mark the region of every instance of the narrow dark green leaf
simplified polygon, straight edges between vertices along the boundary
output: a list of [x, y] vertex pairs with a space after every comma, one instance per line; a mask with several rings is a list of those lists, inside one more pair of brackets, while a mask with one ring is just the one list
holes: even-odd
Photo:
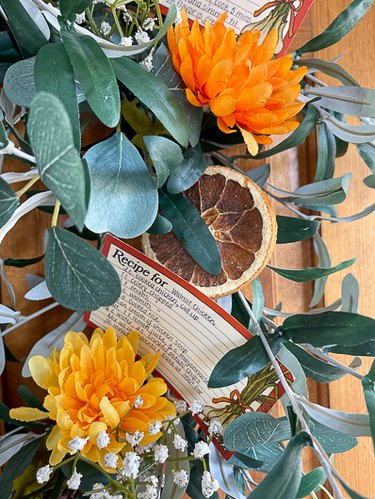
[[355, 0], [350, 3], [348, 7], [341, 12], [335, 19], [322, 33], [310, 40], [295, 52], [298, 56], [308, 52], [320, 51], [321, 50], [335, 44], [351, 31], [367, 12], [373, 3], [373, 0]]
[[307, 112], [303, 120], [297, 129], [286, 139], [276, 146], [269, 150], [260, 152], [254, 159], [260, 159], [269, 157], [291, 148], [303, 143], [310, 133], [314, 130], [319, 117], [318, 113], [314, 107], [310, 106], [307, 108]]
[[260, 187], [263, 187], [264, 185], [267, 181], [269, 177], [270, 173], [270, 164], [266, 164], [255, 168], [249, 171], [245, 172], [248, 177]]
[[62, 43], [54, 43], [46, 45], [40, 49], [36, 58], [34, 71], [35, 75], [35, 83], [37, 91], [43, 91], [48, 92], [56, 96], [63, 104], [69, 116], [73, 134], [75, 147], [80, 151], [81, 140], [80, 125], [78, 105], [73, 69], [65, 49]]
[[357, 150], [364, 162], [366, 163], [370, 170], [373, 175], [375, 175], [375, 144], [371, 143], [363, 143], [365, 144], [361, 144], [357, 145]]
[[328, 454], [333, 454], [346, 452], [354, 447], [358, 444], [358, 440], [354, 436], [345, 434], [341, 432], [335, 430], [322, 424], [315, 420], [310, 420], [314, 425], [313, 434], [317, 439]]
[[252, 499], [283, 499], [294, 499], [297, 495], [302, 477], [302, 452], [304, 447], [310, 445], [311, 440], [309, 435], [305, 432], [300, 432], [290, 440], [286, 449], [282, 456], [263, 480], [250, 495]]
[[[25, 57], [28, 57], [36, 54], [41, 47], [47, 43], [47, 39], [46, 38], [24, 6], [19, 0], [0, 0], [0, 6], [2, 7], [7, 18], [8, 25], [17, 43]], [[39, 12], [40, 17], [44, 19], [41, 13]]]
[[167, 190], [173, 194], [177, 194], [188, 189], [198, 181], [206, 169], [206, 163], [204, 154], [199, 144], [194, 148], [188, 148], [184, 153], [182, 162], [172, 171], [167, 183]]
[[14, 63], [7, 71], [4, 80], [4, 90], [7, 96], [13, 104], [14, 104], [26, 107], [30, 107], [33, 99], [35, 97], [36, 91], [34, 76], [35, 57], [34, 57]]
[[365, 342], [358, 345], [348, 346], [346, 345], [342, 346], [338, 345], [334, 347], [329, 347], [329, 351], [334, 353], [350, 355], [355, 356], [362, 356], [375, 357], [375, 340]]
[[44, 256], [45, 255], [41, 255], [41, 256], [29, 259], [5, 259], [4, 261], [4, 265], [8, 266], [12, 266], [16, 267], [21, 268], [37, 263], [38, 263], [43, 260]]
[[209, 229], [194, 206], [181, 194], [175, 195], [160, 191], [160, 207], [163, 214], [173, 224], [173, 232], [183, 245], [185, 249], [200, 266], [209, 273], [217, 275], [221, 272], [221, 261], [216, 242]]
[[20, 385], [18, 388], [18, 393], [24, 402], [30, 407], [37, 408], [40, 410], [44, 411], [46, 410], [43, 405], [41, 401], [36, 397], [26, 385]]
[[369, 414], [371, 431], [374, 446], [375, 448], [375, 361], [374, 361], [371, 368], [369, 372], [362, 380], [362, 384], [364, 391], [367, 409]]
[[336, 142], [335, 137], [324, 122], [322, 122], [317, 126], [318, 134], [318, 154], [316, 170], [314, 182], [330, 179], [334, 176], [335, 161], [336, 155]]
[[169, 175], [183, 162], [184, 158], [180, 147], [173, 141], [164, 137], [158, 136], [145, 136], [144, 141], [156, 172], [157, 178], [157, 187], [160, 188], [164, 185]]
[[152, 111], [172, 136], [183, 146], [187, 146], [190, 134], [190, 129], [188, 119], [181, 105], [171, 91], [164, 82], [152, 73], [148, 72], [138, 64], [127, 57], [110, 60], [111, 61], [117, 77], [142, 103]]
[[342, 68], [339, 64], [317, 58], [313, 58], [309, 59], [301, 59], [294, 62], [299, 66], [307, 66], [311, 70], [315, 70], [320, 71], [324, 73], [341, 81], [345, 85], [360, 85], [344, 68]]
[[375, 189], [375, 175], [370, 175], [363, 179], [364, 184], [368, 187], [371, 188]]
[[[259, 336], [254, 336], [244, 344], [227, 352], [224, 356], [216, 365], [211, 374], [208, 384], [209, 388], [219, 388], [231, 385], [263, 369], [270, 361]], [[268, 342], [275, 356], [277, 354], [283, 341], [280, 341], [280, 338], [273, 338]]]
[[39, 174], [42, 180], [61, 202], [79, 229], [83, 229], [87, 205], [87, 182], [85, 170], [78, 152], [75, 147], [72, 129], [69, 117], [61, 101], [53, 95], [45, 92], [40, 92], [34, 99], [30, 110], [27, 128], [37, 163]]
[[72, 31], [65, 29], [61, 29], [61, 37], [77, 78], [81, 86], [87, 100], [91, 108], [98, 118], [108, 127], [115, 127], [118, 123], [120, 119], [120, 96], [115, 74], [110, 62], [96, 41], [91, 37], [87, 35], [81, 36]]
[[231, 457], [229, 460], [229, 463], [235, 466], [240, 468], [251, 469], [258, 469], [262, 467], [265, 463], [264, 461], [258, 460], [247, 456], [247, 455], [237, 452], [235, 452]]
[[318, 105], [336, 112], [362, 117], [371, 117], [375, 115], [375, 90], [358, 86], [339, 86], [315, 87], [306, 86], [304, 90], [307, 96], [311, 96], [313, 98], [319, 97]]
[[314, 280], [334, 273], [349, 267], [356, 261], [356, 258], [350, 260], [342, 262], [334, 267], [328, 268], [307, 268], [299, 270], [295, 269], [282, 269], [269, 265], [267, 266], [278, 274], [287, 279], [297, 282], [306, 282]]
[[284, 441], [290, 439], [290, 428], [287, 418], [275, 418], [269, 414], [260, 412], [248, 412], [238, 417], [227, 426], [224, 433], [224, 444], [227, 449], [240, 452], [244, 449], [255, 446]]
[[0, 228], [10, 219], [15, 211], [19, 204], [19, 200], [17, 196], [13, 190], [7, 182], [0, 177]]
[[323, 485], [326, 480], [326, 476], [322, 467], [318, 467], [303, 476], [296, 496], [298, 498], [303, 498], [310, 495], [314, 491], [320, 486], [318, 485]]
[[111, 137], [93, 146], [86, 154], [84, 158], [88, 162], [91, 179], [91, 195], [85, 223], [89, 229], [96, 233], [111, 232], [119, 237], [132, 238], [144, 233], [152, 224], [156, 217], [158, 204], [158, 194], [154, 180], [136, 147], [121, 133], [116, 133]]
[[317, 231], [319, 229], [320, 223], [315, 221], [306, 220], [298, 218], [283, 216], [277, 216], [277, 227], [278, 225], [277, 242], [279, 244], [283, 244], [290, 243], [307, 239], [314, 235]]
[[329, 311], [318, 314], [308, 315], [301, 314], [297, 314], [287, 318], [277, 331], [289, 339], [296, 343], [308, 343], [318, 347], [326, 346], [331, 352], [336, 352], [336, 347], [348, 347], [360, 345], [375, 341], [375, 319], [353, 313], [332, 311]]
[[76, 310], [95, 310], [103, 306], [112, 305], [120, 295], [121, 287], [120, 281], [116, 271], [104, 256], [90, 245], [75, 235], [63, 229], [55, 227], [50, 229], [46, 254], [45, 272], [47, 286], [54, 298], [66, 308]]
[[170, 221], [168, 220], [164, 217], [158, 214], [154, 222], [147, 232], [151, 234], [165, 234], [169, 233], [172, 229], [173, 227]]
[[93, 0], [60, 0], [59, 5], [61, 12], [62, 16], [66, 18], [68, 18], [74, 14], [79, 14], [83, 12], [84, 10], [92, 4]]

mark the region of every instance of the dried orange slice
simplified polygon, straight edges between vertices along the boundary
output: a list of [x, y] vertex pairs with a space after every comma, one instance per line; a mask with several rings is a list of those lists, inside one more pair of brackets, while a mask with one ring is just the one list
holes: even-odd
[[186, 251], [173, 233], [162, 235], [143, 234], [142, 239], [143, 250], [146, 254], [192, 284], [208, 296], [215, 299], [233, 293], [252, 280], [261, 272], [270, 259], [275, 245], [277, 232], [276, 217], [267, 196], [257, 185], [244, 175], [231, 168], [211, 165], [197, 183], [183, 193], [199, 212], [211, 231], [217, 242], [222, 264], [222, 272], [218, 275], [212, 275], [201, 268]]

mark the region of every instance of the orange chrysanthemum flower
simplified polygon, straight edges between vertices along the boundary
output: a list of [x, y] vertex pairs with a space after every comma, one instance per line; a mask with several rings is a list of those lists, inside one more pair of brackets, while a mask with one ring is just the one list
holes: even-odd
[[[175, 415], [175, 406], [163, 396], [167, 390], [167, 384], [160, 378], [147, 379], [154, 369], [159, 359], [159, 354], [147, 354], [136, 362], [135, 358], [138, 348], [139, 334], [134, 331], [118, 340], [115, 332], [111, 327], [104, 332], [97, 328], [89, 341], [83, 333], [70, 332], [65, 336], [64, 345], [61, 351], [54, 350], [49, 359], [41, 356], [35, 356], [30, 359], [29, 365], [32, 376], [38, 385], [49, 390], [43, 404], [48, 413], [35, 409], [23, 407], [9, 411], [12, 418], [29, 421], [48, 417], [57, 422], [47, 440], [47, 448], [52, 451], [49, 464], [55, 465], [61, 462], [65, 455], [71, 451], [68, 445], [73, 438], [78, 437], [88, 440], [81, 451], [86, 458], [99, 463], [104, 467], [104, 455], [108, 452], [118, 453], [123, 450], [132, 450], [124, 438], [124, 432], [134, 433], [139, 430], [145, 434], [139, 445], [148, 445], [159, 439], [161, 433], [149, 434], [149, 424], [158, 421], [164, 421], [166, 417]], [[105, 432], [109, 437], [109, 443], [102, 449], [97, 440], [100, 432]], [[142, 405], [136, 403], [137, 397], [141, 397]], [[119, 455], [119, 467], [122, 459]]]
[[204, 29], [200, 27], [196, 19], [190, 28], [186, 12], [182, 11], [182, 22], [168, 31], [168, 42], [175, 70], [179, 73], [186, 87], [186, 97], [193, 106], [209, 106], [212, 112], [217, 118], [217, 124], [223, 133], [233, 133], [237, 126], [241, 131], [251, 154], [255, 155], [258, 150], [258, 144], [268, 144], [273, 141], [267, 136], [274, 134], [285, 134], [298, 127], [298, 121], [293, 119], [305, 104], [296, 102], [300, 89], [299, 83], [308, 70], [303, 67], [292, 71], [292, 56], [288, 55], [277, 59], [273, 59], [278, 39], [277, 30], [269, 32], [262, 44], [258, 44], [261, 34], [259, 30], [247, 31], [240, 35], [237, 41], [234, 30], [223, 25], [228, 14], [223, 13], [213, 26], [207, 20]]

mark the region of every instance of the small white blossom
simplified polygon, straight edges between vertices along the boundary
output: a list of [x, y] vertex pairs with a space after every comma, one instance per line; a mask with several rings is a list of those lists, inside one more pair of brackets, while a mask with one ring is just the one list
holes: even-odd
[[204, 457], [205, 455], [210, 453], [210, 451], [209, 447], [207, 443], [203, 441], [200, 441], [196, 443], [194, 449], [193, 454], [196, 459], [200, 459]]
[[105, 467], [115, 469], [117, 468], [118, 460], [119, 459], [118, 455], [112, 452], [109, 452], [104, 455], [104, 463]]
[[105, 36], [109, 35], [111, 31], [111, 25], [107, 22], [103, 21], [101, 24], [100, 30], [103, 34]]
[[222, 434], [223, 430], [223, 426], [219, 420], [212, 420], [209, 425], [208, 430], [210, 435], [218, 434]]
[[99, 432], [97, 436], [96, 443], [99, 450], [101, 450], [105, 448], [109, 445], [110, 442], [110, 438], [108, 434], [103, 430]]
[[131, 36], [127, 37], [122, 37], [120, 41], [120, 45], [123, 46], [132, 46], [133, 42], [133, 40]]
[[78, 490], [81, 482], [81, 479], [83, 475], [75, 470], [74, 471], [72, 475], [68, 481], [67, 479], [67, 487], [72, 490]]
[[50, 465], [46, 465], [46, 466], [39, 468], [36, 473], [36, 477], [37, 483], [42, 484], [48, 482], [49, 479], [54, 470], [53, 469]]
[[76, 14], [75, 20], [76, 24], [77, 24], [81, 25], [86, 19], [85, 12], [84, 12], [80, 14]]
[[183, 400], [177, 400], [179, 401], [175, 401], [174, 403], [177, 413], [180, 414], [185, 413], [187, 410], [187, 403]]
[[128, 443], [133, 447], [137, 446], [142, 440], [144, 436], [144, 433], [140, 431], [136, 431], [136, 432], [132, 434], [130, 433], [126, 433], [125, 438]]
[[149, 31], [153, 30], [156, 21], [155, 18], [148, 18], [144, 21], [143, 25], [143, 29], [147, 31]]
[[104, 0], [93, 0], [93, 4], [96, 5], [94, 4], [104, 3]]
[[108, 6], [109, 5], [113, 5], [115, 1], [116, 0], [105, 0]]
[[136, 40], [138, 44], [146, 43], [150, 41], [150, 38], [148, 34], [144, 31], [140, 29], [134, 35]]
[[175, 448], [175, 449], [183, 451], [187, 448], [188, 444], [187, 440], [186, 440], [179, 435], [177, 434], [176, 433], [173, 440], [173, 444]]
[[210, 472], [206, 471], [203, 473], [201, 485], [202, 485], [202, 492], [203, 496], [207, 498], [211, 497], [214, 493], [215, 492], [219, 490], [219, 485], [218, 481], [212, 478]]
[[153, 62], [153, 55], [150, 53], [144, 60], [140, 62], [140, 65], [149, 72], [151, 72], [152, 71], [154, 67]]
[[169, 451], [167, 446], [159, 444], [155, 446], [154, 451], [154, 458], [156, 462], [163, 464], [167, 459], [169, 455]]
[[164, 488], [165, 484], [166, 475], [164, 474], [163, 473], [160, 480], [160, 484], [161, 488]]
[[136, 477], [138, 473], [141, 459], [135, 452], [134, 452], [131, 451], [126, 453], [123, 459], [122, 473], [127, 477], [137, 478]]
[[150, 483], [151, 484], [146, 486], [146, 490], [137, 494], [137, 498], [142, 499], [157, 499], [158, 495], [158, 479], [156, 476], [152, 475], [145, 478], [145, 481], [150, 482]]
[[137, 449], [136, 449], [139, 454], [142, 454], [149, 451], [152, 448], [153, 444], [150, 444], [146, 446], [138, 446]]
[[74, 453], [83, 450], [86, 444], [89, 439], [89, 437], [83, 438], [78, 437], [74, 437], [73, 439], [68, 442], [68, 448]]
[[134, 407], [136, 408], [140, 408], [142, 407], [144, 402], [142, 397], [141, 396], [137, 396], [134, 402]]
[[173, 470], [172, 471], [174, 484], [179, 488], [183, 488], [187, 486], [189, 480], [188, 475], [188, 473], [184, 470], [177, 471]]
[[132, 17], [126, 9], [127, 8], [121, 10], [124, 10], [123, 17], [124, 21], [127, 22], [132, 22]]
[[155, 435], [160, 432], [162, 426], [162, 422], [160, 421], [156, 421], [149, 424], [149, 434], [151, 435]]
[[200, 399], [195, 399], [197, 400], [194, 400], [190, 407], [190, 410], [192, 414], [193, 415], [197, 414], [202, 413], [203, 410], [205, 406], [204, 401]]

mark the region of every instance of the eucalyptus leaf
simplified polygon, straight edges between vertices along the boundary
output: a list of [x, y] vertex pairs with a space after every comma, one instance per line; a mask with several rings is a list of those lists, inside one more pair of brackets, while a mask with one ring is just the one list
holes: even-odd
[[[313, 236], [314, 249], [318, 258], [318, 262], [317, 265], [322, 268], [331, 268], [331, 261], [327, 246], [321, 236], [318, 233]], [[325, 276], [318, 279], [314, 282], [314, 291], [313, 296], [309, 304], [311, 308], [317, 305], [322, 300], [328, 276]]]
[[309, 72], [316, 72], [312, 70], [322, 71], [321, 72], [339, 80], [345, 85], [359, 85], [359, 83], [343, 68], [340, 65], [330, 61], [326, 61], [318, 58], [303, 58], [294, 62], [299, 66], [305, 66], [309, 68]]
[[343, 453], [355, 447], [358, 443], [357, 439], [353, 436], [342, 433], [324, 425], [315, 420], [311, 420], [314, 425], [313, 436], [319, 441], [326, 453], [331, 454]]
[[[290, 440], [286, 449], [282, 456], [263, 480], [255, 489], [251, 494], [251, 499], [282, 499], [294, 499], [297, 495], [302, 477], [302, 454], [303, 448], [311, 444], [310, 436], [305, 432], [300, 432]], [[293, 462], [293, 466], [289, 465]]]
[[[209, 466], [211, 474], [214, 479], [218, 481], [220, 489], [231, 497], [235, 499], [245, 499], [245, 497], [238, 489], [237, 483], [235, 477], [233, 466], [227, 462], [218, 450], [212, 441], [209, 446], [210, 447], [209, 460]], [[168, 499], [172, 499], [169, 496]]]
[[258, 153], [255, 159], [260, 159], [269, 157], [289, 149], [303, 143], [313, 130], [314, 130], [319, 117], [318, 113], [314, 107], [308, 105], [306, 114], [303, 120], [297, 129], [291, 134], [283, 141], [274, 147], [268, 150]]
[[361, 144], [369, 142], [375, 140], [375, 125], [349, 125], [340, 121], [340, 120], [329, 114], [323, 117], [323, 122], [325, 122], [330, 130], [334, 135], [342, 140], [355, 144]]
[[198, 181], [206, 169], [206, 163], [204, 154], [199, 144], [194, 148], [189, 148], [185, 150], [183, 157], [183, 161], [178, 164], [175, 169], [173, 169], [167, 183], [167, 190], [173, 194], [178, 194], [188, 189]]
[[[208, 383], [208, 388], [219, 388], [231, 385], [263, 369], [270, 361], [259, 336], [254, 336], [242, 345], [231, 350], [225, 354], [221, 360], [217, 363], [210, 376]], [[282, 338], [274, 338], [270, 339], [269, 344], [274, 354], [276, 356], [282, 343]]]
[[364, 376], [362, 380], [362, 384], [364, 391], [367, 409], [369, 414], [371, 432], [374, 446], [375, 448], [375, 361], [374, 361], [368, 374]]
[[367, 165], [371, 171], [372, 174], [375, 175], [375, 143], [363, 143], [365, 144], [361, 144], [357, 145], [357, 150], [363, 160]]
[[118, 274], [105, 257], [94, 248], [75, 235], [61, 228], [54, 227], [49, 230], [49, 235], [46, 254], [45, 272], [47, 285], [53, 297], [66, 308], [76, 310], [95, 310], [103, 306], [112, 305], [118, 298], [121, 292], [121, 286]]
[[6, 147], [9, 143], [9, 140], [6, 131], [2, 122], [0, 122], [0, 147], [1, 149]]
[[96, 41], [91, 37], [87, 35], [81, 36], [65, 28], [61, 30], [61, 38], [74, 70], [74, 73], [80, 84], [90, 107], [103, 124], [109, 127], [114, 127], [119, 123], [120, 117], [120, 96], [115, 74], [110, 62]]
[[315, 182], [326, 180], [332, 178], [334, 175], [335, 163], [337, 147], [335, 137], [324, 122], [322, 122], [317, 126], [318, 136], [318, 154], [316, 170], [314, 181]]
[[[247, 456], [247, 455], [237, 452], [234, 453], [230, 458], [228, 462], [233, 465], [239, 468], [252, 469], [258, 469], [264, 466], [268, 466], [272, 467], [274, 461], [278, 459], [281, 454], [280, 448], [274, 445], [274, 448], [278, 450], [276, 453], [277, 457], [272, 456], [272, 461], [271, 466], [269, 463], [265, 464], [265, 462]], [[272, 444], [266, 446], [260, 446], [255, 449], [261, 448], [263, 449], [270, 448]], [[254, 448], [250, 448], [250, 453]], [[249, 452], [249, 449], [245, 450]]]
[[36, 58], [34, 72], [36, 90], [48, 92], [56, 96], [62, 102], [69, 117], [73, 133], [75, 147], [79, 152], [81, 144], [81, 134], [77, 95], [73, 69], [65, 49], [62, 43], [54, 43], [43, 46], [38, 53]]
[[[8, 25], [17, 43], [25, 57], [28, 57], [36, 54], [41, 47], [47, 43], [47, 39], [36, 23], [43, 23], [44, 28], [46, 23], [42, 15], [39, 10], [35, 8], [35, 4], [30, 0], [0, 0], [0, 4], [6, 16]], [[32, 14], [27, 11], [32, 8]]]
[[19, 205], [19, 200], [16, 194], [6, 181], [0, 178], [0, 227], [2, 227], [12, 216], [15, 211]]
[[174, 195], [160, 190], [160, 207], [164, 216], [173, 224], [173, 232], [183, 245], [185, 249], [200, 266], [209, 273], [217, 275], [221, 272], [221, 261], [216, 242], [209, 229], [194, 206], [181, 194]]
[[155, 183], [147, 167], [137, 149], [122, 132], [116, 134], [90, 148], [84, 157], [88, 164], [91, 180], [91, 195], [85, 223], [87, 227], [95, 233], [110, 232], [119, 237], [132, 238], [144, 233], [151, 226], [157, 215], [158, 195]]
[[318, 97], [321, 99], [316, 103], [320, 106], [338, 112], [361, 117], [371, 117], [375, 116], [375, 90], [370, 89], [358, 86], [338, 86], [314, 87], [306, 86], [304, 90], [306, 96]]
[[316, 233], [320, 226], [319, 222], [292, 217], [277, 215], [276, 219], [277, 223], [278, 230], [277, 235], [277, 244], [285, 244], [300, 241], [307, 239], [311, 237]]
[[18, 433], [11, 435], [7, 436], [7, 435], [2, 436], [0, 442], [0, 467], [7, 463], [11, 457], [15, 455], [24, 445], [34, 439], [34, 434], [30, 433]]
[[185, 147], [189, 142], [190, 131], [188, 119], [177, 99], [169, 89], [164, 82], [135, 62], [126, 57], [111, 60], [111, 62], [117, 77], [142, 103], [152, 111], [176, 141]]
[[320, 181], [305, 185], [295, 190], [294, 193], [286, 198], [286, 200], [306, 206], [313, 205], [325, 205], [338, 204], [345, 200], [349, 188], [352, 175], [348, 173], [341, 177]]
[[35, 97], [36, 91], [34, 76], [35, 57], [30, 58], [14, 63], [6, 72], [4, 80], [4, 90], [6, 95], [12, 103], [21, 106], [30, 107], [33, 99]]
[[[257, 278], [251, 282], [252, 289], [253, 301], [252, 310], [255, 316], [257, 322], [260, 323], [262, 318], [264, 306], [264, 298], [261, 281]], [[255, 327], [253, 322], [251, 319], [249, 328], [253, 333]]]
[[342, 300], [341, 311], [346, 312], [358, 313], [359, 293], [359, 285], [357, 279], [350, 273], [345, 276], [342, 282], [342, 287], [341, 291], [342, 295]]
[[82, 13], [88, 7], [92, 4], [93, 0], [60, 0], [59, 5], [61, 12], [62, 16], [68, 18], [73, 15]]
[[280, 350], [277, 355], [278, 360], [292, 373], [294, 380], [292, 384], [294, 392], [307, 398], [308, 394], [306, 378], [302, 363], [298, 357], [289, 347], [294, 344], [287, 342], [281, 346]]
[[61, 101], [54, 95], [40, 91], [34, 99], [30, 110], [27, 127], [28, 132], [35, 156], [40, 177], [47, 186], [54, 193], [80, 230], [83, 229], [87, 203], [87, 181], [85, 169], [75, 145], [69, 117]]
[[321, 268], [315, 267], [307, 268], [299, 270], [300, 269], [282, 269], [269, 265], [267, 266], [275, 272], [285, 278], [297, 282], [306, 282], [314, 280], [334, 273], [349, 267], [356, 261], [356, 258], [343, 262], [333, 267], [329, 268]]
[[259, 187], [263, 187], [264, 185], [267, 181], [269, 177], [270, 173], [270, 164], [266, 164], [255, 168], [246, 172], [246, 176], [256, 183]]
[[47, 287], [45, 280], [43, 280], [26, 293], [24, 297], [29, 300], [33, 301], [37, 301], [51, 298], [51, 294]]
[[46, 408], [44, 407], [42, 402], [38, 399], [26, 385], [20, 385], [17, 390], [19, 395], [23, 401], [24, 402], [30, 407], [39, 409], [40, 410], [46, 412]]
[[235, 458], [241, 461], [250, 468], [254, 469], [258, 469], [263, 472], [269, 472], [272, 468], [278, 461], [281, 457], [283, 453], [278, 443], [270, 443], [268, 444], [260, 445], [246, 449], [242, 449], [240, 453], [236, 452], [234, 455]]
[[170, 221], [166, 219], [166, 218], [158, 214], [154, 222], [151, 227], [147, 230], [148, 233], [153, 234], [165, 234], [169, 233], [172, 229], [173, 227]]
[[368, 187], [371, 188], [375, 189], [375, 175], [370, 175], [363, 179], [364, 184]]
[[326, 480], [326, 476], [324, 471], [322, 467], [318, 467], [303, 476], [296, 496], [298, 498], [302, 498], [310, 495], [314, 491], [319, 488], [320, 485], [323, 485]]
[[322, 33], [310, 40], [295, 52], [299, 56], [305, 53], [310, 52], [319, 51], [332, 45], [333, 45], [339, 41], [354, 28], [370, 8], [374, 0], [355, 0], [350, 3], [348, 7], [342, 11], [326, 29]]
[[[6, 364], [6, 357], [5, 348], [4, 344], [3, 337], [0, 337], [0, 375], [2, 374], [5, 368]], [[1, 449], [0, 447], [0, 451], [1, 453]]]
[[144, 141], [156, 172], [157, 178], [157, 187], [160, 188], [164, 185], [169, 175], [183, 162], [184, 158], [180, 147], [173, 141], [167, 138], [159, 136], [145, 136]]

